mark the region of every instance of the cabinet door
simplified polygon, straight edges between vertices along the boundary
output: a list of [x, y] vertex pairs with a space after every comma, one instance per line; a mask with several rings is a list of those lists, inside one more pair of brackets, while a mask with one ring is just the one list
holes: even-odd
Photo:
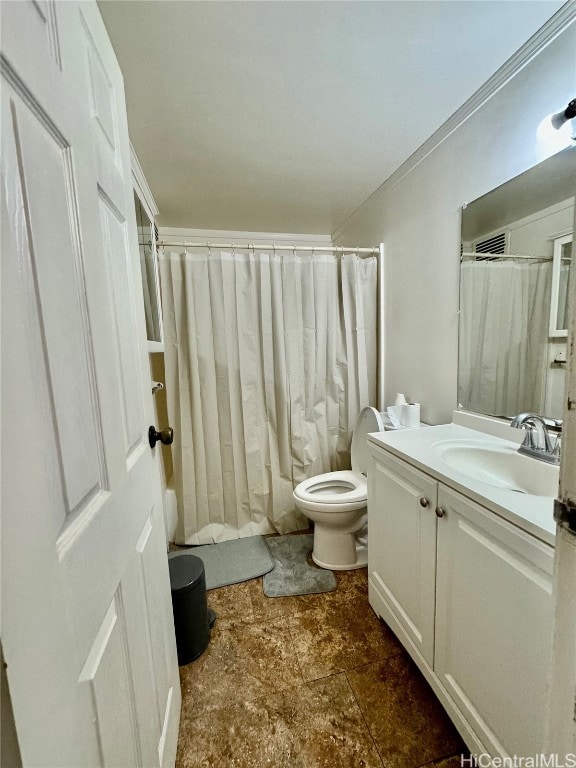
[[[372, 604], [377, 613], [394, 627], [395, 619], [425, 659], [431, 666], [433, 657], [436, 548], [436, 517], [434, 512], [437, 494], [437, 481], [382, 451], [377, 460], [373, 458], [369, 471], [368, 517], [369, 521], [368, 566]], [[374, 590], [383, 600], [391, 616], [373, 600]]]
[[435, 671], [441, 682], [492, 755], [516, 754], [531, 755], [542, 752], [547, 679], [551, 653], [553, 549], [452, 490], [439, 486], [439, 505], [446, 511], [438, 525], [438, 542]]

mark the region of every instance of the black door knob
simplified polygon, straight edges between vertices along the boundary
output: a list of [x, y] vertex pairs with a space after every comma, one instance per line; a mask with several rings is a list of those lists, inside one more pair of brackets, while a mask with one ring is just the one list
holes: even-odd
[[153, 425], [149, 427], [148, 436], [150, 447], [153, 449], [158, 441], [165, 445], [169, 445], [173, 443], [174, 433], [173, 429], [170, 426], [158, 432]]

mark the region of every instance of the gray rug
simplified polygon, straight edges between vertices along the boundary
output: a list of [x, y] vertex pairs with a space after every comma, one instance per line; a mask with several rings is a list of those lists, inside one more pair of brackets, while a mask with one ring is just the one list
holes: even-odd
[[202, 559], [205, 567], [206, 586], [208, 590], [252, 579], [262, 575], [273, 569], [274, 563], [265, 540], [262, 536], [253, 536], [213, 544], [189, 547], [186, 551]]
[[263, 592], [268, 597], [278, 597], [328, 592], [336, 589], [336, 580], [333, 572], [316, 566], [309, 565], [307, 558], [313, 547], [313, 534], [291, 535], [268, 538], [267, 543], [274, 560], [274, 568], [263, 577]]

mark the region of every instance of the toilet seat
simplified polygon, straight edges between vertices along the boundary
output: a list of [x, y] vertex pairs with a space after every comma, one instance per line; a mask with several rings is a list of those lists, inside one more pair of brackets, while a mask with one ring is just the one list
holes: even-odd
[[344, 507], [351, 511], [365, 507], [367, 503], [367, 484], [366, 477], [361, 473], [348, 470], [320, 474], [302, 481], [294, 490], [294, 495], [303, 506], [311, 510], [325, 511], [327, 507], [333, 507], [335, 511], [339, 508]]
[[346, 570], [367, 567], [367, 552], [366, 539], [361, 541], [359, 532], [364, 529], [367, 521], [367, 484], [366, 475], [370, 459], [368, 444], [368, 433], [384, 431], [382, 417], [374, 407], [364, 407], [357, 418], [351, 443], [351, 470], [328, 472], [307, 479], [298, 484], [292, 493], [295, 504], [314, 524], [314, 544], [312, 559], [320, 567], [333, 570]]

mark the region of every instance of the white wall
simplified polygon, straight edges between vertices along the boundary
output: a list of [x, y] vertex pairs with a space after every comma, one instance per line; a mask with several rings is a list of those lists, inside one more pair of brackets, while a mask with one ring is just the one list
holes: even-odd
[[208, 230], [181, 228], [173, 228], [163, 227], [159, 229], [159, 239], [167, 243], [180, 241], [205, 243], [210, 242], [227, 244], [232, 243], [240, 245], [255, 244], [273, 244], [282, 245], [291, 244], [305, 246], [333, 245], [330, 235], [316, 235], [304, 234], [256, 232], [221, 230]]
[[475, 235], [473, 240], [464, 241], [464, 251], [473, 250], [473, 243], [487, 239], [504, 231], [509, 231], [508, 253], [512, 254], [552, 256], [554, 248], [554, 238], [562, 236], [572, 231], [572, 222], [575, 198], [571, 197], [537, 212], [497, 228], [483, 231]]
[[507, 227], [510, 231], [510, 253], [517, 254], [533, 254], [549, 256], [553, 256], [554, 243], [553, 238], [561, 236], [572, 230], [572, 222], [574, 206], [574, 197], [545, 209], [533, 215], [512, 223]]
[[[540, 161], [536, 139], [536, 128], [544, 116], [565, 106], [576, 93], [576, 28], [572, 23], [440, 143], [412, 167], [409, 161], [332, 236], [336, 244], [385, 242], [385, 333], [386, 337], [385, 388], [388, 402], [397, 390], [422, 403], [424, 420], [434, 424], [449, 421], [457, 402], [458, 318], [460, 215], [461, 205], [482, 195]], [[409, 119], [419, 119], [417, 113]]]

